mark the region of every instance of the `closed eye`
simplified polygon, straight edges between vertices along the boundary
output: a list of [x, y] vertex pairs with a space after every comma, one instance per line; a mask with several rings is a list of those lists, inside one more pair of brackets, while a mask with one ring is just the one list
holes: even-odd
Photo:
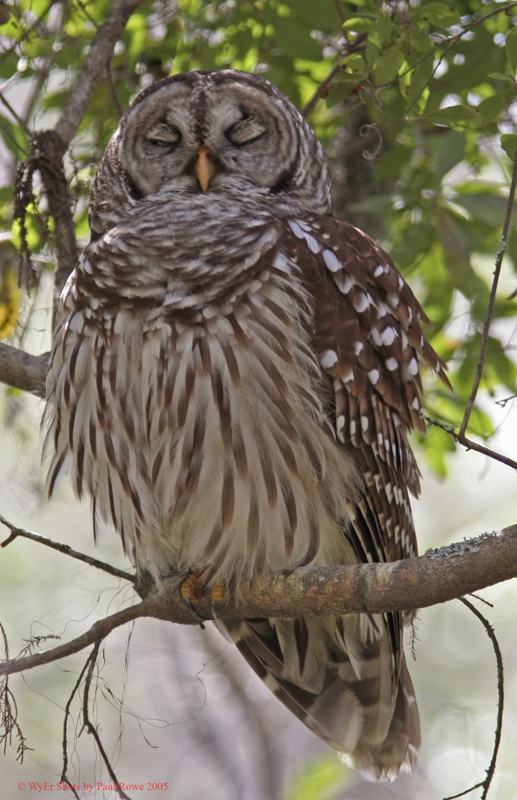
[[177, 141], [175, 142], [170, 140], [151, 138], [147, 140], [153, 145], [157, 147], [164, 148], [169, 148], [176, 145]]
[[236, 123], [226, 130], [225, 134], [228, 140], [234, 145], [238, 147], [243, 147], [252, 144], [262, 137], [266, 132], [266, 126], [260, 121], [251, 117], [240, 120]]
[[171, 150], [181, 141], [181, 132], [177, 129], [164, 124], [161, 124], [148, 133], [145, 140], [154, 147]]

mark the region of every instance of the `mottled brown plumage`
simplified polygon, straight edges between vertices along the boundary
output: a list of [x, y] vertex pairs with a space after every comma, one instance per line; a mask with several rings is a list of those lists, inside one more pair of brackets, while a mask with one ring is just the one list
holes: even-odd
[[[328, 169], [323, 152], [311, 129], [286, 98], [264, 79], [230, 70], [210, 73], [191, 72], [156, 83], [135, 100], [106, 149], [94, 186], [90, 210], [91, 240], [63, 292], [48, 381], [49, 494], [67, 460], [77, 495], [89, 494], [101, 519], [112, 522], [137, 567], [151, 572], [157, 581], [171, 571], [198, 571], [208, 587], [222, 581], [235, 593], [254, 576], [307, 564], [328, 565], [390, 560], [417, 555], [408, 491], [419, 494], [419, 473], [406, 435], [411, 428], [422, 429], [419, 359], [443, 375], [443, 366], [421, 333], [422, 309], [386, 254], [368, 236], [331, 216]], [[318, 735], [375, 777], [391, 777], [412, 766], [420, 739], [417, 708], [403, 653], [401, 614], [220, 622], [256, 672], [287, 706]]]

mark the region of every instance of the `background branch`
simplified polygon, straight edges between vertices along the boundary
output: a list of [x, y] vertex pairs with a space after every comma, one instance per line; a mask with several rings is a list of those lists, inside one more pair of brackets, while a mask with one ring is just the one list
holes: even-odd
[[70, 144], [77, 131], [92, 98], [96, 87], [109, 65], [114, 44], [120, 37], [130, 16], [139, 6], [143, 4], [144, 0], [112, 0], [106, 20], [98, 30], [93, 40], [69, 100], [57, 125], [55, 131], [66, 146]]
[[505, 220], [496, 258], [494, 274], [489, 300], [487, 312], [484, 323], [478, 363], [472, 390], [468, 400], [460, 429], [457, 437], [459, 442], [466, 446], [472, 446], [465, 435], [471, 413], [478, 391], [483, 372], [484, 359], [494, 307], [497, 289], [503, 258], [506, 252], [511, 219], [517, 183], [517, 155], [514, 160], [511, 186], [507, 204]]
[[[68, 277], [75, 266], [78, 257], [71, 201], [62, 158], [77, 131], [99, 82], [108, 69], [114, 44], [120, 38], [130, 16], [144, 0], [113, 0], [104, 24], [98, 29], [90, 47], [81, 71], [55, 130], [41, 132], [34, 136], [31, 143], [31, 155], [25, 167], [25, 174], [30, 182], [35, 169], [40, 172], [49, 208], [55, 223], [56, 267], [54, 275], [54, 306], [59, 297]], [[47, 354], [35, 357], [0, 343], [0, 382], [45, 398], [45, 382], [48, 358]]]
[[[56, 127], [52, 133], [61, 140], [63, 149], [60, 158], [74, 137], [93, 97], [96, 88], [109, 66], [114, 44], [120, 37], [132, 13], [145, 0], [113, 0], [105, 22], [98, 30], [93, 40], [68, 102]], [[68, 203], [69, 219], [61, 219], [62, 232], [60, 237], [67, 242], [66, 252], [59, 258], [59, 240], [56, 241], [58, 256], [54, 278], [54, 298], [58, 299], [69, 275], [74, 268], [77, 258], [75, 243], [75, 232], [67, 189], [66, 196]], [[53, 200], [52, 181], [46, 181], [42, 174], [51, 212], [55, 219], [55, 211], [61, 217], [61, 203], [57, 197]], [[61, 228], [56, 218], [56, 232]], [[70, 246], [73, 239], [73, 248]]]
[[482, 786], [483, 790], [481, 800], [485, 800], [487, 796], [495, 771], [501, 739], [503, 717], [504, 701], [504, 679], [503, 660], [501, 650], [494, 631], [492, 627], [488, 621], [470, 601], [461, 596], [460, 600], [481, 622], [492, 644], [496, 658], [497, 668], [497, 688], [498, 692], [497, 717], [494, 746], [490, 763], [484, 781], [478, 783], [461, 793], [444, 798], [444, 800], [453, 800], [458, 797], [462, 796]]
[[4, 548], [13, 543], [18, 537], [28, 539], [60, 552], [63, 554], [101, 570], [115, 577], [132, 582], [136, 582], [133, 574], [117, 569], [109, 564], [81, 553], [72, 548], [68, 545], [58, 542], [56, 542], [41, 535], [18, 527], [9, 522], [1, 513], [0, 515], [0, 523], [7, 527], [11, 532], [7, 539], [0, 544], [0, 548]]
[[33, 393], [39, 397], [44, 398], [46, 393], [45, 386], [50, 352], [37, 356], [30, 355], [16, 348], [0, 342], [0, 381], [12, 387]]

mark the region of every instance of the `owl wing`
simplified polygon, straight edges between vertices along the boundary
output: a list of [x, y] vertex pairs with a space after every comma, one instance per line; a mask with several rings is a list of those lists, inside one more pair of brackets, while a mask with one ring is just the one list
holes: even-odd
[[451, 387], [444, 371], [446, 367], [424, 336], [420, 323], [431, 324], [414, 295], [387, 254], [367, 235], [350, 225], [329, 217], [305, 216], [303, 220], [289, 220], [285, 246], [290, 258], [298, 265], [310, 295], [314, 317], [312, 344], [333, 387], [328, 412], [339, 440], [352, 451], [364, 476], [367, 490], [359, 509], [353, 533], [359, 561], [390, 561], [417, 556], [417, 546], [408, 492], [417, 497], [420, 491], [419, 470], [406, 435], [413, 429], [425, 432], [421, 403], [422, 391], [419, 364], [424, 363], [437, 372], [447, 386]]
[[[280, 243], [290, 262], [301, 272], [313, 318], [312, 345], [328, 378], [328, 416], [342, 445], [353, 453], [366, 483], [347, 534], [361, 563], [387, 561], [416, 556], [417, 546], [408, 493], [419, 494], [419, 472], [406, 434], [413, 428], [423, 430], [419, 360], [434, 368], [447, 384], [443, 364], [424, 337], [419, 323], [428, 321], [421, 307], [387, 255], [365, 233], [332, 218], [304, 215], [304, 220], [293, 219], [286, 223]], [[375, 778], [391, 777], [413, 765], [420, 738], [418, 713], [411, 680], [405, 663], [402, 639], [403, 619], [401, 614], [384, 614], [369, 619], [366, 615], [292, 620], [228, 620], [223, 624], [248, 662], [280, 700], [313, 731], [338, 750], [350, 753], [356, 766]], [[318, 671], [306, 666], [310, 658], [320, 666]]]

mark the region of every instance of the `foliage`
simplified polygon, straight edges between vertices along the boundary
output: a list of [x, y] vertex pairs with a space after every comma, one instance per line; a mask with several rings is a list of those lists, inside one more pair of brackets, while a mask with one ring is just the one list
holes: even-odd
[[318, 759], [302, 772], [296, 779], [288, 791], [286, 800], [331, 800], [336, 797], [336, 793], [341, 789], [349, 774], [349, 770], [332, 756]]
[[[189, 0], [148, 0], [133, 13], [113, 53], [109, 75], [100, 83], [72, 145], [68, 165], [78, 241], [82, 245], [88, 238], [87, 201], [91, 179], [106, 144], [117, 125], [119, 113], [143, 87], [169, 74], [191, 69], [236, 68], [263, 74], [305, 110], [319, 137], [328, 148], [335, 173], [337, 213], [358, 222], [384, 244], [416, 291], [434, 325], [432, 344], [450, 362], [454, 396], [436, 387], [428, 393], [428, 411], [433, 418], [459, 425], [472, 384], [495, 258], [505, 214], [510, 176], [510, 157], [515, 151], [517, 44], [517, 3], [492, 3], [479, 0], [461, 0], [453, 5], [415, 0], [408, 3], [328, 0], [256, 0], [252, 2]], [[90, 43], [108, 13], [108, 0], [57, 2], [53, 0], [13, 0], [8, 21], [0, 25], [1, 133], [8, 164], [0, 194], [1, 238], [21, 249], [22, 229], [14, 217], [14, 171], [29, 155], [30, 131], [52, 127], [66, 103]], [[501, 385], [510, 395], [516, 392], [517, 369], [508, 351], [504, 321], [517, 313], [516, 302], [500, 296], [494, 308], [495, 332], [490, 339], [481, 387], [493, 395]], [[53, 225], [43, 197], [35, 190], [26, 214], [26, 237], [36, 272], [53, 269]], [[442, 474], [445, 470], [445, 454], [454, 444], [443, 431], [434, 430], [425, 443], [430, 463]], [[478, 408], [472, 416], [470, 433], [486, 439], [493, 431], [489, 415]], [[517, 230], [512, 225], [505, 266], [517, 273]], [[6, 300], [0, 291], [0, 311]]]

